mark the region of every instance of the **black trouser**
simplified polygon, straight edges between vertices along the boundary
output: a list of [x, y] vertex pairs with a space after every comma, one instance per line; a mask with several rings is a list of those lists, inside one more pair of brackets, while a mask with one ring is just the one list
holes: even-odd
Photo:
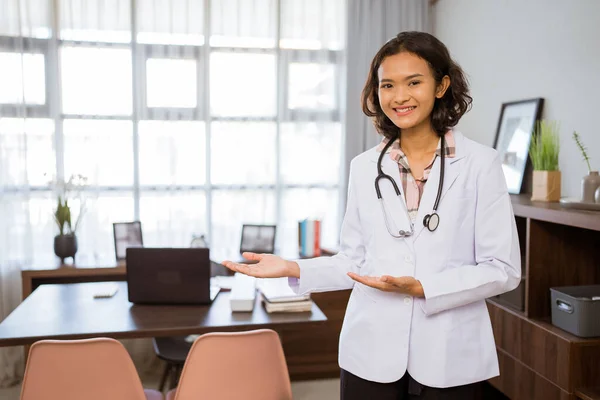
[[341, 388], [341, 400], [417, 400], [478, 400], [483, 399], [482, 388], [482, 382], [467, 385], [447, 388], [434, 388], [421, 385], [414, 380], [407, 372], [400, 380], [392, 383], [378, 383], [362, 379], [342, 369], [340, 382]]

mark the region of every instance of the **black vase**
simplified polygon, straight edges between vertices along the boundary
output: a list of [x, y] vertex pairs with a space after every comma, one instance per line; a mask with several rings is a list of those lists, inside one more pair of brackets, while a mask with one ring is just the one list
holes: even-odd
[[67, 234], [65, 235], [59, 235], [55, 236], [54, 241], [54, 251], [57, 256], [61, 259], [61, 264], [65, 264], [64, 263], [65, 258], [69, 257], [73, 257], [73, 263], [75, 262], [75, 258], [74, 258], [78, 248], [77, 245], [77, 237], [73, 234]]

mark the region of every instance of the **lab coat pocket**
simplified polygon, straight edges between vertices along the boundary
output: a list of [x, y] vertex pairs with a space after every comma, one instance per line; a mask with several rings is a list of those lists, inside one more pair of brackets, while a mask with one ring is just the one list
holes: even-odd
[[451, 319], [450, 329], [453, 330], [459, 327], [469, 326], [473, 321], [479, 320], [483, 315], [487, 315], [487, 308], [484, 301], [478, 301], [473, 303], [472, 303], [449, 310], [452, 314]]

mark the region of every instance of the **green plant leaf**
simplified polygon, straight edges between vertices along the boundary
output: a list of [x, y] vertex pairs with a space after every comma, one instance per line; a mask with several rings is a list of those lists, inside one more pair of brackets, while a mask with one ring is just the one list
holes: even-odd
[[536, 123], [535, 133], [530, 146], [529, 154], [531, 158], [534, 170], [543, 171], [558, 171], [558, 164], [560, 147], [559, 140], [559, 123], [556, 121], [541, 120]]
[[575, 141], [583, 156], [583, 160], [587, 163], [588, 168], [588, 172], [591, 172], [591, 166], [589, 160], [589, 156], [588, 156], [586, 147], [583, 144], [579, 135], [575, 130], [573, 133], [573, 138]]

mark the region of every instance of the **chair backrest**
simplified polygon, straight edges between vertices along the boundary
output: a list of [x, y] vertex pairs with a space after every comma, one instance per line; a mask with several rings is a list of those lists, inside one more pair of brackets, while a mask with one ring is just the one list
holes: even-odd
[[242, 229], [240, 248], [240, 253], [246, 252], [265, 253], [271, 254], [275, 252], [275, 247], [276, 225], [265, 225], [243, 224]]
[[281, 343], [276, 332], [268, 329], [251, 331], [232, 333], [211, 333], [200, 336], [194, 343], [187, 358], [176, 393], [175, 400], [188, 400], [207, 399], [216, 400], [233, 399], [256, 400], [292, 400], [290, 379]]
[[37, 400], [41, 399], [50, 400], [146, 400], [141, 382], [131, 358], [121, 343], [113, 339], [105, 338], [95, 338], [91, 339], [66, 341], [50, 340], [38, 341], [31, 347], [22, 386], [21, 400]]

